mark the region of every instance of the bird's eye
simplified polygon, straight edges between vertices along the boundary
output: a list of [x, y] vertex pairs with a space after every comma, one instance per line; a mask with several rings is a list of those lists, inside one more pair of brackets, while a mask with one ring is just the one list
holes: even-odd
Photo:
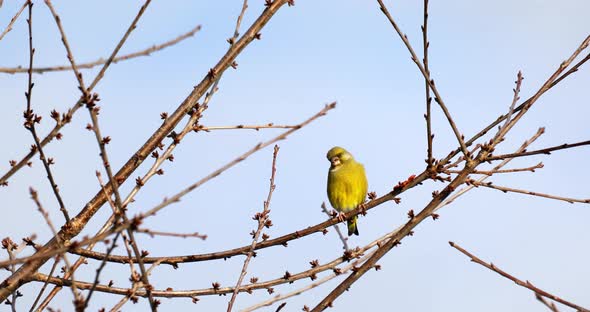
[[337, 156], [335, 156], [331, 158], [330, 161], [332, 165], [332, 166], [336, 166], [340, 165], [341, 162], [339, 157]]

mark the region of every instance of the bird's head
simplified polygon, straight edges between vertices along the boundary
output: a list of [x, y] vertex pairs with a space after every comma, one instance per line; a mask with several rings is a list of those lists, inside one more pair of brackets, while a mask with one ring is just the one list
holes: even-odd
[[344, 148], [336, 146], [338, 147], [334, 147], [328, 151], [327, 155], [327, 159], [330, 161], [331, 165], [330, 169], [333, 170], [338, 168], [349, 161], [353, 160], [353, 156], [347, 151]]

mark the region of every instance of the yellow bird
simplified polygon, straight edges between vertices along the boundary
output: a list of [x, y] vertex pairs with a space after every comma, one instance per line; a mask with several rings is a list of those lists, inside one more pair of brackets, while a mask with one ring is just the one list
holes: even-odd
[[[327, 194], [332, 207], [341, 213], [345, 213], [355, 209], [364, 202], [368, 188], [368, 183], [363, 165], [354, 160], [353, 156], [342, 147], [334, 147], [327, 152], [327, 157], [331, 164], [328, 175], [327, 186]], [[348, 235], [351, 236], [352, 234], [359, 235], [357, 224], [357, 215], [347, 220], [348, 230]]]

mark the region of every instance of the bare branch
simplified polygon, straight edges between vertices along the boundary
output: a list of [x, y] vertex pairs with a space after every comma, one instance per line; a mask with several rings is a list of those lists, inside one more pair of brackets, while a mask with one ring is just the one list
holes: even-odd
[[[70, 247], [41, 249], [34, 255], [24, 258], [19, 258], [9, 261], [0, 261], [0, 268], [17, 263], [24, 263], [46, 258], [66, 251], [75, 253], [86, 257], [100, 255], [95, 259], [102, 260], [104, 255], [87, 250], [82, 250], [78, 248], [87, 245], [100, 241], [113, 234], [127, 229], [144, 218], [153, 215], [160, 210], [172, 203], [176, 202], [184, 195], [210, 180], [218, 176], [223, 172], [265, 147], [287, 138], [291, 134], [307, 125], [318, 118], [325, 115], [330, 110], [335, 108], [335, 102], [327, 105], [316, 114], [300, 124], [301, 127], [289, 130], [270, 140], [263, 143], [258, 144], [248, 151], [224, 166], [218, 169], [213, 172], [162, 203], [149, 210], [148, 212], [133, 219], [128, 222], [124, 222], [117, 226], [109, 230], [102, 231], [91, 238], [86, 238], [77, 242], [73, 242]], [[303, 235], [304, 230], [299, 233], [294, 233], [281, 237], [282, 242], [278, 243], [277, 239], [264, 241], [257, 245], [257, 250], [262, 244], [266, 247], [273, 246], [266, 243], [282, 244], [289, 240], [295, 239], [305, 235], [320, 231], [326, 227], [339, 222], [336, 217], [317, 226], [306, 229]], [[371, 202], [367, 203], [367, 210], [384, 202], [395, 199], [395, 195], [418, 184], [419, 180], [417, 177], [411, 184], [402, 189], [397, 189], [396, 191], [381, 197]], [[210, 253], [207, 260], [228, 257], [239, 254], [245, 254], [244, 252], [248, 247], [243, 248], [247, 248], [243, 250], [236, 249], [231, 251], [211, 254]], [[112, 262], [128, 263], [130, 259], [123, 257], [118, 261]], [[150, 257], [143, 258], [144, 263], [152, 263], [160, 261], [162, 259], [156, 259], [152, 262], [147, 262]], [[358, 209], [347, 213], [348, 217], [359, 212]], [[164, 259], [162, 263], [174, 264], [175, 260], [171, 262]], [[120, 256], [109, 256], [109, 261]], [[197, 257], [195, 261], [203, 261], [203, 259]]]
[[[43, 280], [43, 285], [38, 294], [30, 309], [30, 312], [32, 312], [35, 308], [46, 288], [49, 283], [49, 278], [52, 277], [56, 267], [59, 261], [59, 255], [55, 260], [48, 275], [46, 276], [48, 277], [44, 282]], [[72, 268], [71, 266], [68, 272], [69, 276], [64, 276], [65, 280], [71, 276], [71, 272], [73, 272]], [[42, 311], [42, 308], [38, 309]]]
[[[260, 30], [283, 5], [287, 3], [287, 0], [275, 0], [268, 6], [243, 36], [230, 49], [220, 61], [200, 83], [196, 86], [188, 97], [177, 109], [120, 170], [114, 178], [124, 182], [162, 140], [177, 125], [187, 112], [213, 83], [214, 79], [211, 74], [220, 74], [231, 65], [237, 55], [251, 42], [256, 38]], [[78, 235], [90, 219], [107, 200], [101, 189], [95, 196], [70, 223], [68, 227], [63, 228], [58, 234], [64, 240], [69, 240]], [[0, 291], [0, 301], [2, 301], [21, 285], [48, 260], [48, 257], [39, 257], [38, 259], [29, 261], [16, 272], [2, 282], [5, 286]], [[56, 246], [56, 242], [54, 238], [36, 253], [38, 254], [51, 254]], [[139, 12], [144, 12], [148, 0]], [[97, 77], [96, 81], [103, 76], [104, 70]], [[105, 65], [112, 63], [113, 55]], [[135, 17], [134, 24], [139, 17]], [[109, 193], [113, 191], [106, 189]]]
[[60, 207], [60, 210], [64, 216], [66, 222], [70, 222], [70, 218], [52, 173], [49, 165], [53, 163], [53, 159], [47, 159], [43, 150], [38, 136], [36, 130], [36, 124], [41, 123], [41, 117], [33, 113], [31, 107], [32, 91], [34, 84], [32, 81], [32, 76], [33, 58], [35, 50], [33, 47], [32, 22], [32, 9], [33, 5], [32, 1], [27, 1], [28, 5], [28, 20], [27, 18], [29, 41], [29, 58], [28, 81], [28, 88], [25, 94], [27, 104], [25, 112], [25, 121], [24, 125], [26, 129], [30, 131], [35, 143], [35, 147], [39, 154], [44, 167], [53, 192], [57, 200]]
[[383, 0], [377, 0], [381, 10], [394, 28], [404, 43], [411, 55], [412, 60], [418, 67], [435, 96], [435, 101], [438, 103], [446, 117], [453, 131], [460, 146], [460, 148], [466, 158], [470, 158], [463, 136], [459, 131], [446, 106], [434, 83], [434, 79], [431, 79], [429, 71], [425, 67], [419, 60], [406, 35], [401, 30], [382, 1]]
[[557, 308], [554, 302], [550, 302], [548, 301], [543, 297], [537, 293], [535, 293], [535, 295], [536, 299], [542, 303], [553, 312], [560, 312]]
[[[123, 45], [131, 33], [136, 27], [139, 20], [147, 8], [151, 1], [152, 0], [146, 0], [146, 1], [139, 11], [123, 36], [89, 87], [86, 92], [90, 93], [102, 78]], [[42, 147], [43, 147], [54, 139], [62, 128], [72, 120], [73, 116], [83, 103], [84, 97], [81, 97], [58, 121], [49, 134], [46, 135], [44, 139], [40, 142]], [[0, 185], [7, 185], [7, 179], [10, 177], [30, 161], [30, 159], [34, 156], [38, 149], [30, 151], [23, 159], [10, 168], [11, 169], [0, 178]], [[29, 67], [30, 75], [32, 74], [32, 63]]]
[[[528, 167], [524, 168], [504, 169], [500, 170], [501, 169], [495, 170], [474, 170], [473, 174], [480, 174], [490, 176], [500, 173], [505, 173], [526, 172], [535, 172], [536, 169], [540, 169], [545, 167], [544, 166], [542, 162], [539, 162], [539, 163], [533, 166]], [[455, 170], [444, 170], [444, 173], [449, 174], [457, 174], [461, 171]]]
[[244, 309], [239, 312], [250, 312], [259, 309], [263, 307], [269, 306], [276, 302], [284, 300], [301, 294], [307, 291], [324, 284], [333, 279], [337, 277], [347, 273], [363, 262], [371, 256], [375, 252], [373, 251], [366, 255], [361, 258], [354, 261], [348, 265], [339, 269], [338, 273], [333, 273], [309, 284], [301, 288], [291, 292], [282, 295], [280, 294], [274, 297], [251, 306]]
[[[550, 84], [549, 89], [553, 88], [560, 82], [574, 73], [578, 71], [578, 69], [590, 59], [590, 54], [589, 54], [574, 65], [566, 72], [562, 74]], [[500, 116], [494, 121], [484, 128], [465, 143], [469, 146], [477, 140], [485, 135], [489, 131], [495, 127], [508, 118], [507, 114]], [[459, 153], [461, 152], [461, 148], [457, 148], [442, 160], [441, 159], [440, 164], [445, 164], [448, 162]], [[528, 106], [533, 99], [534, 96], [529, 98], [517, 107], [514, 109], [513, 113], [521, 111], [524, 107]]]
[[[22, 13], [29, 3], [29, 1], [25, 1], [21, 7], [17, 12], [11, 19], [9, 23], [5, 29], [0, 35], [0, 40], [2, 40], [5, 35], [12, 30], [12, 27], [20, 15]], [[27, 72], [28, 71], [27, 69], [23, 69], [23, 72]]]
[[[193, 36], [202, 29], [202, 25], [198, 25], [189, 31], [180, 35], [177, 37], [163, 43], [152, 46], [142, 50], [113, 58], [112, 63], [115, 64], [122, 61], [125, 61], [144, 56], [151, 56], [151, 54], [177, 44], [182, 41]], [[61, 66], [41, 67], [34, 67], [32, 71], [39, 74], [50, 72], [73, 70], [72, 65], [59, 65]], [[76, 65], [80, 69], [88, 69], [105, 64], [108, 60], [101, 58], [91, 62], [83, 63]], [[19, 73], [26, 73], [28, 70], [20, 66], [16, 67], [0, 67], [0, 73], [14, 74]]]
[[[338, 224], [334, 224], [333, 227], [336, 231], [339, 237], [343, 244], [343, 249], [345, 250], [349, 250], [349, 247], [347, 242], [348, 238], [345, 236], [344, 236], [339, 227]], [[335, 217], [330, 213], [326, 207], [325, 202], [322, 202], [322, 203], [321, 207], [323, 212], [330, 218], [331, 218]]]
[[517, 278], [502, 270], [493, 264], [491, 263], [487, 263], [467, 251], [455, 243], [453, 242], [448, 242], [451, 246], [467, 256], [471, 259], [471, 261], [481, 265], [491, 270], [512, 281], [516, 284], [523, 287], [527, 288], [531, 290], [537, 295], [545, 297], [563, 304], [582, 312], [589, 312], [589, 310], [568, 301], [562, 299], [541, 289], [538, 288], [528, 281], [523, 281]]
[[[436, 211], [444, 206], [448, 205], [461, 196], [475, 187], [473, 184], [458, 190], [453, 194], [443, 201], [435, 210]], [[529, 139], [524, 142], [517, 150], [517, 152], [521, 152], [525, 150], [544, 133], [544, 128], [539, 128], [535, 134]], [[490, 172], [497, 172], [506, 165], [513, 159], [509, 158], [504, 160], [499, 164], [494, 167]], [[475, 180], [480, 183], [486, 180], [489, 176], [487, 175]], [[473, 174], [474, 173], [478, 170], [474, 170]]]
[[295, 125], [276, 125], [273, 123], [267, 123], [269, 124], [257, 125], [246, 125], [224, 126], [208, 126], [198, 125], [194, 130], [201, 131], [205, 131], [207, 132], [215, 130], [226, 130], [245, 129], [249, 129], [258, 131], [261, 129], [293, 129], [299, 126]]
[[148, 229], [138, 228], [140, 229], [136, 229], [136, 232], [140, 233], [144, 233], [150, 235], [151, 237], [158, 236], [168, 236], [172, 237], [189, 238], [198, 238], [202, 240], [206, 240], [208, 236], [205, 234], [200, 234], [199, 232], [189, 233], [175, 233], [169, 232], [155, 231]]
[[519, 153], [506, 154], [487, 157], [486, 161], [490, 161], [499, 160], [510, 158], [524, 157], [533, 155], [544, 154], [548, 155], [552, 152], [558, 150], [567, 149], [582, 146], [590, 145], [590, 140], [574, 143], [568, 143], [542, 149], [531, 151]]
[[558, 200], [563, 201], [570, 203], [590, 203], [590, 199], [580, 199], [570, 198], [552, 195], [536, 192], [507, 187], [496, 185], [491, 182], [483, 183], [473, 180], [469, 180], [465, 183], [472, 184], [477, 187], [481, 186], [498, 190], [504, 192], [510, 192], [523, 194], [540, 197]]
[[256, 232], [254, 233], [252, 242], [250, 246], [250, 249], [245, 260], [244, 261], [241, 272], [229, 302], [227, 311], [230, 312], [237, 297], [241, 285], [246, 274], [249, 263], [255, 253], [254, 251], [262, 231], [265, 226], [269, 227], [273, 223], [269, 223], [269, 215], [270, 211], [269, 208], [272, 195], [276, 186], [274, 183], [276, 170], [276, 160], [279, 149], [278, 145], [275, 145], [273, 155], [271, 170], [271, 174], [268, 193], [266, 201], [264, 201], [263, 210], [261, 213], [257, 213], [255, 217], [258, 222], [258, 226]]
[[422, 30], [423, 38], [423, 62], [425, 71], [427, 75], [425, 77], [425, 89], [426, 109], [425, 120], [426, 118], [427, 141], [427, 157], [426, 161], [427, 165], [427, 168], [432, 168], [434, 164], [433, 154], [432, 147], [433, 136], [431, 126], [431, 106], [432, 98], [430, 94], [430, 87], [429, 80], [430, 74], [428, 58], [428, 49], [430, 44], [428, 40], [428, 0], [424, 0], [423, 11], [424, 9]]
[[[70, 272], [72, 284], [71, 285], [71, 290], [75, 299], [74, 303], [76, 311], [82, 311], [83, 298], [82, 298], [77, 289], [77, 285], [75, 281], [75, 278], [71, 269], [72, 266], [68, 259], [67, 255], [59, 255], [64, 261], [66, 265], [66, 272]], [[57, 231], [51, 220], [47, 211], [43, 207], [38, 198], [38, 193], [32, 188], [29, 189], [31, 197], [37, 207], [39, 212], [40, 212], [54, 236], [57, 234]], [[64, 245], [62, 241], [58, 241], [58, 244], [62, 246]]]

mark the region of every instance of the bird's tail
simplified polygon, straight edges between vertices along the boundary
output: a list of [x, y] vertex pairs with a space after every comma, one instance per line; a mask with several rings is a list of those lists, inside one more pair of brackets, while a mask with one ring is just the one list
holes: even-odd
[[348, 236], [350, 236], [354, 234], [358, 236], [359, 234], [357, 226], [357, 216], [353, 216], [353, 217], [347, 220], [348, 234]]

